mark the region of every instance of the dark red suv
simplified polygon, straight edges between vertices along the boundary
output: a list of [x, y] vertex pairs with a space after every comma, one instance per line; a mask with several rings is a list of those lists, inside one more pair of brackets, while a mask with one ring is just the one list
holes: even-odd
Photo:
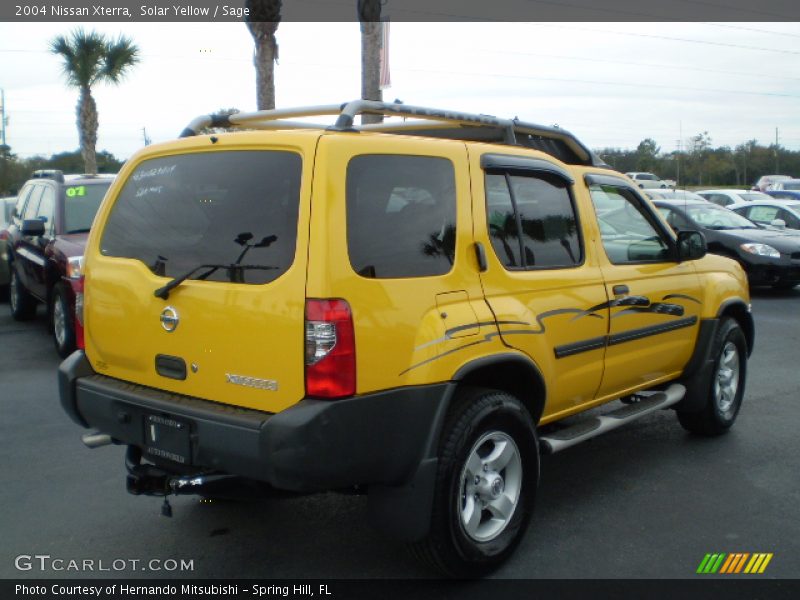
[[44, 303], [47, 309], [57, 351], [64, 358], [77, 347], [83, 347], [82, 307], [83, 293], [82, 267], [84, 250], [88, 232], [101, 201], [113, 180], [113, 176], [65, 175], [59, 170], [35, 171], [31, 179], [21, 189], [8, 230], [8, 244], [10, 273], [9, 300], [12, 316], [19, 321], [28, 320], [34, 317], [38, 303]]

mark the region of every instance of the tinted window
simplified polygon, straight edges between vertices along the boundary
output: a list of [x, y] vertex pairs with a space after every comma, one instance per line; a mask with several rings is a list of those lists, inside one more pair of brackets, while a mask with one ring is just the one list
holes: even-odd
[[96, 183], [76, 185], [66, 185], [64, 192], [65, 196], [64, 201], [64, 233], [77, 233], [89, 231], [95, 215], [104, 196], [111, 184], [111, 180]]
[[20, 192], [15, 206], [15, 215], [17, 218], [21, 218], [26, 202], [34, 186], [30, 185], [26, 185]]
[[442, 275], [450, 271], [454, 260], [456, 225], [456, 208], [454, 168], [450, 160], [433, 157], [382, 155], [365, 155], [354, 157], [349, 163], [347, 173], [347, 227], [348, 249], [351, 266], [360, 276], [380, 278], [397, 278]]
[[239, 265], [243, 268], [220, 269], [204, 278], [206, 271], [199, 271], [195, 277], [211, 280], [258, 284], [274, 280], [291, 265], [295, 256], [298, 207], [302, 165], [300, 157], [294, 153], [273, 151], [231, 151], [189, 154], [153, 159], [140, 164], [127, 180], [107, 220], [101, 242], [101, 251], [104, 255], [139, 259], [155, 273], [175, 277], [204, 264]]
[[495, 252], [505, 267], [543, 268], [568, 267], [581, 263], [582, 255], [576, 217], [566, 182], [559, 178], [540, 175], [487, 174], [486, 179], [489, 232]]
[[45, 230], [52, 233], [53, 229], [55, 206], [55, 190], [50, 186], [45, 186], [39, 205], [36, 216], [46, 224]]
[[496, 255], [504, 266], [508, 268], [524, 267], [521, 258], [521, 248], [519, 240], [519, 230], [508, 184], [504, 174], [487, 174], [485, 183], [486, 193], [488, 225], [491, 242]]
[[607, 204], [609, 198], [617, 205], [614, 210], [605, 212], [597, 218], [601, 221], [601, 236], [604, 248], [610, 261], [615, 264], [650, 262], [662, 262], [670, 259], [669, 245], [645, 211], [639, 198], [630, 189], [609, 185], [592, 185], [589, 191], [594, 202], [596, 197]]
[[35, 218], [38, 214], [38, 209], [44, 185], [35, 185], [33, 188], [21, 217], [22, 220], [31, 219]]

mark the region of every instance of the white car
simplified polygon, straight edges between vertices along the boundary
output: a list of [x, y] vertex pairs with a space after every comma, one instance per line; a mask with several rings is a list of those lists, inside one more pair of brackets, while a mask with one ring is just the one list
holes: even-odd
[[643, 172], [629, 172], [625, 174], [637, 183], [636, 184], [643, 189], [659, 189], [657, 188], [666, 189], [670, 187], [669, 183], [661, 179], [653, 173]]
[[772, 198], [763, 192], [740, 189], [711, 189], [707, 190], [700, 190], [695, 193], [710, 201], [721, 206], [728, 206], [736, 203], [761, 200], [768, 201]]
[[764, 175], [756, 182], [755, 187], [760, 191], [765, 191], [768, 189], [772, 189], [771, 186], [779, 182], [791, 179], [791, 176], [785, 175]]
[[742, 202], [730, 205], [726, 207], [760, 225], [769, 225], [796, 230], [800, 230], [800, 201], [794, 200], [778, 200], [773, 199], [766, 201], [760, 201]]
[[693, 192], [687, 190], [665, 189], [649, 189], [644, 193], [654, 200], [662, 199], [667, 200], [698, 201], [706, 201], [706, 199]]
[[800, 191], [800, 179], [790, 179], [786, 179], [771, 184], [768, 189], [771, 190], [781, 190]]

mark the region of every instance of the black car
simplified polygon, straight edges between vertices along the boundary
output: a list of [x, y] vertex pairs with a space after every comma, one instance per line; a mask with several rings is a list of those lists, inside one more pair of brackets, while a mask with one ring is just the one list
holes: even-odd
[[800, 235], [784, 231], [763, 229], [751, 221], [727, 209], [712, 203], [659, 200], [654, 202], [659, 211], [676, 231], [692, 229], [702, 231], [706, 238], [709, 252], [729, 257], [738, 261], [746, 271], [751, 285], [770, 285], [779, 289], [789, 289], [800, 283]]
[[20, 191], [8, 230], [8, 256], [10, 272], [9, 291], [9, 304], [13, 318], [22, 321], [34, 318], [38, 303], [43, 303], [47, 308], [57, 351], [64, 357], [82, 344], [83, 332], [81, 321], [83, 254], [88, 233], [97, 210], [114, 177], [84, 175], [66, 176], [60, 171], [36, 171]]

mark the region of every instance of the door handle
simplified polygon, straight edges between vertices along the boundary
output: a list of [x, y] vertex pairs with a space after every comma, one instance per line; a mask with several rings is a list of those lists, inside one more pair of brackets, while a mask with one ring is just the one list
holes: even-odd
[[488, 268], [485, 249], [481, 242], [476, 242], [474, 245], [476, 257], [480, 273], [481, 272], [486, 272]]

